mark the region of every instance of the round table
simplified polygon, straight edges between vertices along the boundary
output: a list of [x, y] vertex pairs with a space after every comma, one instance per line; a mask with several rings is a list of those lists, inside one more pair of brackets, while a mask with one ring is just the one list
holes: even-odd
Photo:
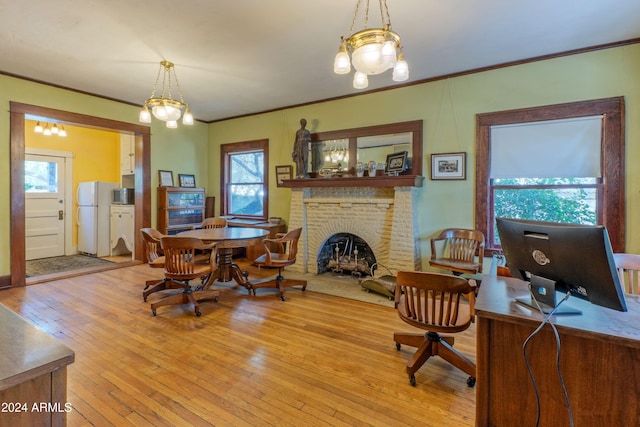
[[242, 271], [237, 264], [233, 263], [232, 257], [234, 248], [238, 248], [250, 246], [263, 239], [270, 233], [266, 230], [255, 228], [231, 227], [221, 227], [223, 228], [200, 229], [195, 229], [176, 234], [181, 237], [192, 237], [200, 239], [206, 243], [216, 242], [219, 258], [217, 267], [205, 286], [205, 289], [210, 287], [216, 280], [224, 282], [235, 279], [238, 284], [250, 290], [251, 286], [246, 275]]

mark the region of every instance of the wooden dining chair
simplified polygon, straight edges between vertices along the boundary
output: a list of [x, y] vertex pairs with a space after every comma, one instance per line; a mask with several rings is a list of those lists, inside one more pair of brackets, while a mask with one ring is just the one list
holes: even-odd
[[214, 228], [223, 228], [227, 226], [227, 222], [225, 218], [215, 217], [205, 218], [201, 225], [201, 228], [205, 229]]
[[468, 374], [467, 385], [473, 387], [476, 381], [476, 366], [470, 359], [453, 348], [454, 338], [450, 336], [441, 336], [440, 333], [457, 333], [466, 330], [474, 320], [475, 289], [475, 281], [452, 275], [429, 272], [415, 272], [399, 271], [396, 276], [395, 306], [400, 319], [412, 326], [427, 331], [426, 333], [393, 333], [398, 351], [402, 344], [417, 347], [416, 351], [405, 368], [412, 386], [416, 384], [415, 374], [431, 356], [439, 356], [461, 370]]
[[[276, 234], [276, 238], [268, 238], [263, 240], [263, 244], [265, 253], [256, 259], [253, 263], [259, 267], [273, 267], [278, 268], [278, 274], [274, 277], [261, 282], [251, 283], [251, 289], [255, 297], [257, 288], [278, 288], [281, 301], [285, 301], [284, 288], [288, 287], [301, 285], [303, 292], [306, 288], [307, 284], [306, 280], [287, 279], [282, 276], [282, 270], [286, 267], [296, 263], [297, 249], [298, 242], [303, 228], [297, 228], [285, 233], [280, 233]], [[278, 248], [278, 252], [273, 252], [270, 244], [274, 244]]]
[[[200, 316], [199, 302], [212, 299], [217, 302], [220, 292], [216, 290], [207, 289], [207, 280], [216, 267], [216, 243], [204, 244], [200, 239], [187, 237], [165, 236], [160, 238], [165, 258], [164, 271], [165, 279], [178, 288], [182, 289], [182, 293], [172, 294], [150, 305], [154, 316], [158, 307], [170, 305], [189, 304], [193, 305], [196, 316]], [[196, 250], [210, 250], [211, 252], [209, 264], [198, 263], [196, 257]], [[200, 279], [200, 284], [194, 286], [189, 283], [195, 279]]]
[[481, 273], [483, 264], [485, 239], [483, 233], [478, 230], [449, 228], [444, 230], [436, 237], [430, 240], [431, 248], [431, 256], [429, 263], [431, 266], [451, 271], [455, 275]]
[[640, 254], [618, 253], [614, 253], [614, 259], [620, 282], [625, 292], [631, 294], [640, 294]]
[[[148, 265], [152, 268], [156, 268], [160, 269], [164, 268], [164, 255], [161, 246], [161, 239], [164, 235], [154, 228], [142, 228], [140, 231], [142, 237], [144, 258]], [[147, 280], [143, 291], [143, 299], [146, 303], [148, 295], [166, 289], [167, 282], [165, 278], [158, 280], [159, 279]]]

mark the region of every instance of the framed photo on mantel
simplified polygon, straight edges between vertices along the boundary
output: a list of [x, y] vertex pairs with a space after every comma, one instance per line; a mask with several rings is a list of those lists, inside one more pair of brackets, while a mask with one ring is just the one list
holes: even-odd
[[276, 166], [276, 171], [277, 187], [281, 187], [283, 183], [283, 180], [288, 179], [292, 179], [292, 166], [290, 165], [284, 165], [282, 166]]

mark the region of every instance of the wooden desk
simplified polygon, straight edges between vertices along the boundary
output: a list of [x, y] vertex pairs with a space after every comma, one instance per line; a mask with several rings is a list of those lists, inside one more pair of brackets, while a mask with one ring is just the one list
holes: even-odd
[[[561, 337], [561, 369], [568, 393], [576, 426], [637, 426], [640, 406], [640, 295], [625, 295], [629, 312], [620, 312], [596, 306], [574, 297], [566, 301], [583, 312], [582, 316], [554, 316], [551, 321], [556, 325]], [[522, 352], [522, 345], [527, 336], [541, 323], [542, 316], [512, 301], [515, 297], [528, 294], [526, 284], [518, 279], [484, 275], [476, 303], [477, 325], [477, 359], [476, 426], [501, 426], [534, 425], [536, 417], [536, 401], [531, 381], [527, 372]], [[546, 325], [528, 345], [528, 355], [540, 394], [541, 408], [540, 426], [569, 426], [569, 419], [555, 365], [556, 343], [550, 326]]]
[[[233, 219], [229, 219], [226, 224], [230, 227], [259, 228], [268, 231], [267, 238], [275, 238], [277, 233], [283, 233], [287, 231], [287, 227], [285, 223], [274, 224], [269, 222], [264, 222], [253, 220]], [[245, 255], [246, 259], [252, 261], [264, 254], [264, 247], [261, 241], [256, 241], [255, 243], [245, 248]], [[277, 252], [280, 248], [275, 244], [271, 244], [271, 250]]]
[[74, 362], [74, 353], [66, 346], [34, 326], [0, 303], [0, 341], [2, 345], [0, 352], [0, 426], [66, 426], [66, 412], [72, 409], [67, 401], [66, 384], [66, 366]]
[[205, 286], [207, 290], [216, 280], [223, 282], [230, 281], [232, 277], [239, 284], [250, 290], [251, 286], [247, 278], [237, 264], [233, 263], [232, 257], [234, 248], [247, 247], [263, 239], [268, 235], [268, 231], [257, 228], [223, 227], [224, 228], [201, 229], [190, 230], [177, 234], [182, 237], [195, 237], [207, 243], [214, 242], [218, 243], [217, 247], [219, 257], [218, 266]]

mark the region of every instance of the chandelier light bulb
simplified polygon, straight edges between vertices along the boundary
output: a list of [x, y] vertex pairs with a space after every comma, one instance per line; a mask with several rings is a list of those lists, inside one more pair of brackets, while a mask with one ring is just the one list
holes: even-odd
[[354, 73], [353, 87], [357, 89], [364, 89], [368, 87], [368, 80], [367, 75], [362, 72], [358, 71], [356, 71], [355, 75]]
[[166, 127], [169, 128], [177, 128], [177, 121], [175, 120], [167, 120], [166, 123]]
[[67, 133], [64, 127], [62, 124], [58, 134], [59, 137], [66, 137], [67, 135]]
[[48, 124], [47, 124], [44, 129], [43, 134], [46, 136], [50, 136], [52, 134], [51, 129], [50, 129]]
[[395, 65], [393, 70], [393, 74], [392, 76], [393, 80], [398, 82], [405, 81], [409, 78], [409, 74], [408, 65], [406, 61], [404, 60], [404, 56], [402, 52], [398, 56], [398, 60]]
[[58, 129], [57, 124], [53, 124], [52, 129], [51, 127], [51, 132], [52, 134], [57, 135], [59, 132], [59, 127]]
[[145, 124], [151, 123], [151, 115], [148, 108], [146, 104], [145, 104], [142, 110], [140, 111], [139, 116], [139, 121], [142, 123], [147, 123]]
[[194, 119], [192, 114], [188, 106], [183, 116], [183, 118], [182, 123], [185, 125], [193, 125], [194, 123]]
[[394, 41], [388, 40], [382, 45], [381, 52], [381, 57], [382, 63], [389, 67], [393, 67], [396, 63], [397, 58], [396, 45]]
[[39, 121], [38, 121], [35, 126], [34, 131], [36, 133], [43, 133], [43, 128]]
[[335, 58], [334, 63], [334, 72], [337, 74], [348, 74], [351, 70], [351, 62], [347, 50], [346, 43], [343, 41], [340, 46]]

